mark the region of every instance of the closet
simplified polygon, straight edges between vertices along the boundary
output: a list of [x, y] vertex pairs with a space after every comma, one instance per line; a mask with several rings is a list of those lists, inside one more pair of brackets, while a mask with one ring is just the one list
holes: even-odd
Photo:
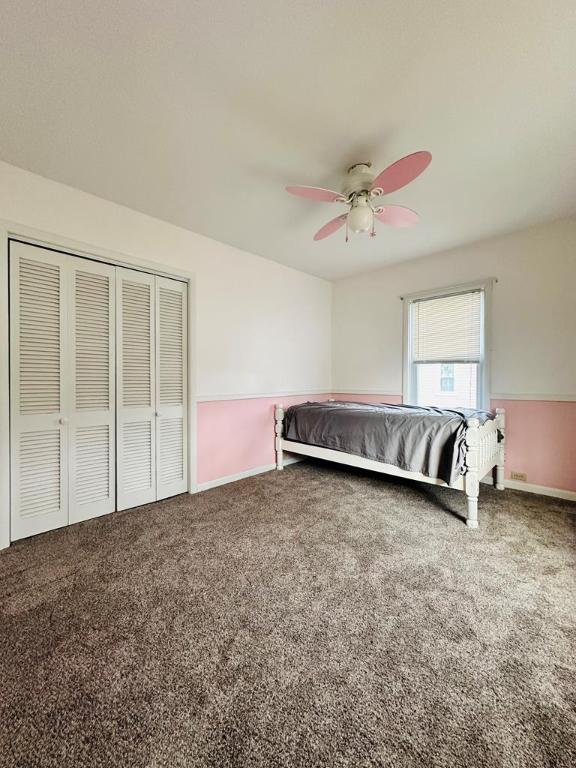
[[119, 510], [167, 497], [187, 490], [186, 421], [186, 374], [184, 362], [186, 358], [186, 283], [122, 268], [117, 268], [117, 354], [118, 503]]
[[187, 491], [187, 282], [113, 265], [17, 241], [10, 241], [10, 398], [11, 420], [11, 540], [17, 539]]

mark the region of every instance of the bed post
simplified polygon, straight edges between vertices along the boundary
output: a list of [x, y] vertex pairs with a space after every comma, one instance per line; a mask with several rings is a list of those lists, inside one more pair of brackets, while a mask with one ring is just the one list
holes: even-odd
[[282, 404], [275, 404], [275, 442], [276, 464], [276, 470], [283, 470], [283, 461], [282, 438], [283, 428], [284, 410]]
[[480, 423], [477, 418], [469, 418], [466, 423], [467, 427], [465, 436], [466, 450], [466, 461], [465, 490], [467, 498], [467, 514], [466, 523], [469, 528], [478, 528], [478, 522], [479, 471], [479, 431]]
[[496, 425], [498, 430], [501, 434], [501, 439], [498, 446], [497, 462], [496, 467], [496, 480], [495, 487], [499, 490], [504, 490], [504, 475], [505, 453], [505, 410], [501, 408], [496, 408]]

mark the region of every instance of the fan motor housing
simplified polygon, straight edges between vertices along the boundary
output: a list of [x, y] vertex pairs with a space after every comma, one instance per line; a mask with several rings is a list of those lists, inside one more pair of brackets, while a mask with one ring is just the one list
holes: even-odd
[[348, 169], [348, 173], [343, 193], [346, 197], [351, 194], [370, 190], [374, 177], [373, 173], [370, 171], [371, 163], [359, 163], [352, 166]]

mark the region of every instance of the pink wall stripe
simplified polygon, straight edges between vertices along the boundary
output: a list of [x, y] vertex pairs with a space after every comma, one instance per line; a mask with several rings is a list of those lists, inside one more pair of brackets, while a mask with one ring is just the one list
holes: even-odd
[[492, 400], [492, 408], [502, 407], [506, 412], [506, 477], [510, 478], [511, 471], [527, 473], [527, 483], [576, 492], [576, 402], [534, 401]]
[[244, 399], [202, 402], [198, 404], [197, 423], [198, 484], [236, 474], [270, 464], [275, 462], [274, 443], [274, 406], [278, 401], [287, 407], [291, 405], [308, 401], [321, 401], [330, 398], [329, 394], [284, 397]]
[[[527, 474], [527, 483], [576, 492], [576, 402], [512, 400], [492, 400], [490, 406], [504, 408], [506, 412], [506, 478], [510, 479], [510, 472], [515, 471]], [[402, 397], [386, 395], [334, 394], [334, 398], [353, 400], [364, 402], [381, 402], [402, 403]]]
[[[203, 402], [198, 404], [198, 482], [202, 483], [229, 476], [274, 463], [274, 426], [273, 409], [276, 402], [280, 401], [286, 406], [308, 401], [326, 400], [329, 396], [344, 401], [402, 403], [401, 395], [335, 393], [331, 395], [326, 394]], [[506, 453], [506, 477], [510, 478], [511, 471], [527, 473], [527, 483], [576, 492], [576, 402], [493, 400], [492, 407], [505, 407], [507, 436]]]

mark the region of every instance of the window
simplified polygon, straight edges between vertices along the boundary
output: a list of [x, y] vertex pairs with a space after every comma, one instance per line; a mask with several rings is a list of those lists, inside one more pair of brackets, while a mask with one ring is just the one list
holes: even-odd
[[484, 408], [487, 404], [485, 350], [485, 312], [487, 284], [450, 289], [432, 294], [417, 295], [405, 298], [405, 370], [404, 401], [411, 404], [453, 407]]
[[440, 390], [443, 392], [454, 392], [454, 364], [441, 364], [440, 377]]

